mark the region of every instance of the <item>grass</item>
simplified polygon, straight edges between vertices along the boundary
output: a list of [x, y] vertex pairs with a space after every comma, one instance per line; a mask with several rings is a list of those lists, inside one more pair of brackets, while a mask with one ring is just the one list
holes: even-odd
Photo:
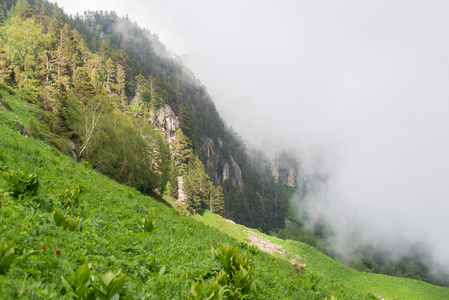
[[[0, 299], [49, 299], [54, 298], [70, 299], [74, 296], [64, 292], [61, 278], [70, 278], [73, 271], [85, 264], [89, 265], [95, 281], [108, 272], [126, 274], [126, 281], [120, 292], [121, 296], [139, 299], [189, 299], [192, 282], [210, 282], [217, 265], [211, 259], [211, 248], [224, 243], [229, 243], [250, 255], [255, 280], [250, 293], [250, 299], [332, 299], [374, 299], [374, 295], [382, 295], [389, 299], [449, 299], [449, 290], [412, 280], [358, 272], [348, 268], [325, 256], [313, 248], [302, 243], [265, 237], [284, 247], [288, 255], [271, 255], [251, 249], [245, 242], [249, 237], [244, 226], [231, 223], [219, 216], [206, 211], [202, 215], [188, 216], [134, 190], [119, 184], [98, 173], [88, 165], [79, 164], [47, 144], [32, 137], [25, 137], [18, 132], [17, 123], [25, 126], [33, 116], [33, 105], [22, 101], [19, 94], [4, 96], [13, 110], [0, 106], [0, 173], [12, 170], [26, 170], [28, 174], [37, 174], [39, 178], [38, 195], [24, 194], [14, 198], [8, 193], [11, 189], [7, 181], [0, 177], [0, 237], [7, 242], [14, 241], [14, 250], [16, 257], [5, 274], [0, 276]], [[53, 212], [55, 208], [63, 214], [80, 221], [80, 226], [73, 230], [66, 230], [54, 222]], [[296, 253], [307, 258], [306, 270], [296, 270], [290, 262]], [[144, 218], [154, 220], [154, 229], [145, 232], [140, 221]], [[77, 206], [69, 207], [68, 191], [76, 191]], [[166, 196], [165, 201], [175, 203], [172, 199]]]
[[302, 258], [299, 262], [307, 264], [307, 269], [321, 275], [325, 281], [332, 282], [339, 282], [347, 288], [355, 292], [366, 292], [374, 295], [381, 296], [386, 299], [449, 299], [449, 288], [432, 285], [428, 283], [417, 280], [405, 278], [401, 278], [378, 274], [362, 272], [357, 271], [346, 266], [325, 255], [313, 247], [303, 243], [295, 241], [278, 239], [278, 238], [262, 234], [256, 230], [247, 228], [244, 226], [232, 223], [219, 216], [206, 211], [203, 215], [196, 215], [195, 219], [206, 224], [239, 241], [243, 242], [247, 241], [249, 235], [248, 230], [255, 232], [274, 243], [282, 246], [288, 253], [283, 255], [273, 254], [277, 258], [289, 262], [298, 254]]

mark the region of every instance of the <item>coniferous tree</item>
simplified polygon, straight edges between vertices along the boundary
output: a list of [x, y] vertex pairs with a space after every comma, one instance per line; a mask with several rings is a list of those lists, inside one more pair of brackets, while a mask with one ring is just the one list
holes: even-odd
[[225, 208], [223, 190], [221, 186], [214, 187], [212, 183], [210, 183], [210, 191], [211, 189], [210, 198], [210, 211], [221, 215], [225, 213]]

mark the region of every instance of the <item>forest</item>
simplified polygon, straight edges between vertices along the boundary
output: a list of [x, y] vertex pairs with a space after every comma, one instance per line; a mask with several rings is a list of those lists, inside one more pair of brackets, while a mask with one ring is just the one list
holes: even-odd
[[[56, 4], [45, 1], [1, 1], [0, 52], [0, 77], [2, 92], [18, 90], [25, 101], [36, 106], [28, 123], [17, 122], [15, 126], [18, 131], [46, 142], [74, 160], [138, 191], [163, 201], [163, 194], [178, 199], [180, 191], [184, 196], [183, 204], [190, 214], [202, 213], [206, 209], [236, 222], [282, 238], [305, 242], [334, 257], [334, 253], [326, 241], [332, 234], [323, 226], [317, 225], [312, 229], [307, 229], [290, 213], [288, 201], [293, 191], [274, 181], [268, 166], [268, 159], [251, 151], [237, 134], [223, 122], [205, 86], [183, 65], [181, 60], [163, 45], [156, 34], [140, 27], [127, 17], [120, 17], [114, 12], [87, 12], [83, 15], [69, 16]], [[418, 247], [411, 256], [398, 261], [389, 253], [381, 253], [368, 247], [358, 250], [358, 256], [347, 264], [357, 270], [413, 278], [447, 286], [449, 281], [444, 278], [433, 277], [429, 272], [422, 249]], [[169, 142], [157, 120], [166, 105], [171, 108], [180, 122]], [[286, 218], [295, 225], [285, 227]], [[3, 107], [7, 106], [6, 100], [1, 100]]]
[[[180, 190], [187, 195], [185, 204], [192, 213], [206, 208], [246, 225], [266, 231], [282, 229], [287, 208], [287, 199], [280, 186], [274, 182], [270, 173], [260, 167], [261, 163], [249, 156], [243, 140], [223, 123], [204, 85], [159, 40], [156, 34], [141, 28], [126, 17], [120, 17], [114, 12], [87, 12], [83, 15], [67, 16], [57, 4], [41, 1], [20, 1], [14, 5], [13, 1], [2, 2], [3, 22], [1, 30], [0, 79], [8, 85], [27, 92], [27, 101], [39, 104], [40, 110], [35, 112], [39, 119], [24, 125], [32, 135], [47, 141], [78, 161], [86, 162], [99, 172], [147, 194], [161, 196], [166, 189], [175, 198]], [[172, 143], [165, 143], [156, 119], [163, 105], [169, 105], [179, 120], [179, 128]], [[223, 172], [231, 163], [242, 178], [238, 183], [232, 178], [223, 178]], [[216, 161], [209, 161], [204, 146], [206, 140], [211, 141]], [[180, 189], [180, 176], [183, 185]]]

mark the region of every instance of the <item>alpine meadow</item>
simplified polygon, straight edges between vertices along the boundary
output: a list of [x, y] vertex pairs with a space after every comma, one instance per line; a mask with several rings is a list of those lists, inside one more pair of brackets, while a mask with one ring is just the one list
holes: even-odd
[[404, 256], [364, 246], [354, 245], [355, 256], [346, 259], [333, 249], [334, 230], [323, 220], [312, 222], [306, 210], [299, 212], [294, 201], [304, 204], [317, 185], [326, 179], [319, 176], [307, 177], [300, 159], [292, 151], [282, 150], [271, 156], [263, 150], [248, 146], [240, 135], [224, 122], [206, 88], [190, 69], [160, 41], [156, 33], [141, 27], [128, 17], [120, 17], [119, 12], [87, 11], [82, 15], [67, 15], [58, 4], [42, 0], [5, 0], [0, 4], [0, 299], [449, 299], [449, 276], [445, 273], [433, 272], [427, 251], [418, 245]]

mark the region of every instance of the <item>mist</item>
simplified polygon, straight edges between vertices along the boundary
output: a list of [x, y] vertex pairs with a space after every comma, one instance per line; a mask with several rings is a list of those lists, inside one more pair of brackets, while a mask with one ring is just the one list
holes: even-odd
[[148, 28], [189, 67], [207, 88], [224, 120], [251, 145], [269, 152], [279, 148], [295, 151], [301, 164], [301, 178], [325, 178], [312, 184], [313, 188], [299, 209], [306, 209], [312, 219], [324, 218], [336, 234], [335, 248], [341, 255], [350, 255], [353, 244], [347, 242], [357, 233], [357, 243], [366, 243], [398, 253], [406, 253], [411, 245], [418, 243], [429, 248], [435, 268], [449, 269], [449, 94], [449, 25], [447, 1], [284, 1], [178, 1], [65, 1], [57, 1], [70, 15], [87, 10], [115, 10], [120, 15], [127, 15], [141, 26]]

